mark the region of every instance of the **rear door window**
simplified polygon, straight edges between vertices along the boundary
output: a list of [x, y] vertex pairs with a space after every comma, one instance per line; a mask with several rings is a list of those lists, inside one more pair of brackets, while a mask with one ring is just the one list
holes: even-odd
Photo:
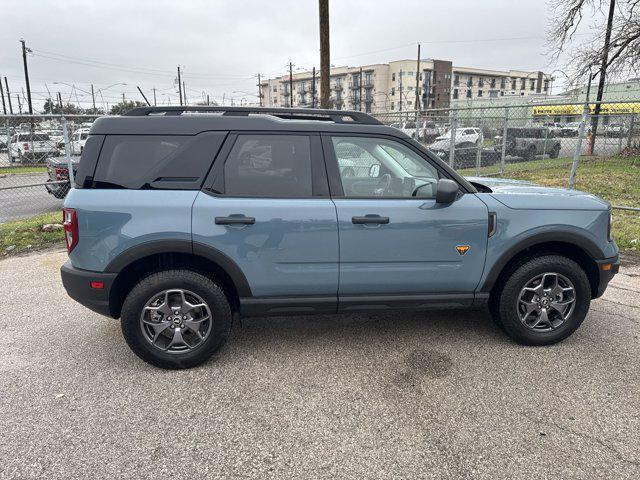
[[237, 139], [224, 165], [224, 191], [226, 195], [234, 196], [261, 197], [303, 197], [312, 196], [313, 192], [312, 179], [312, 167], [310, 137], [303, 135], [253, 135], [241, 134]]

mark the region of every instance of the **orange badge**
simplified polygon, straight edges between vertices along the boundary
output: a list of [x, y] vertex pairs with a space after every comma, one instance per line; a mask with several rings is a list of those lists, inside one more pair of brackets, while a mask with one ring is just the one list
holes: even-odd
[[470, 246], [468, 245], [457, 245], [455, 248], [460, 255], [465, 255], [470, 248]]

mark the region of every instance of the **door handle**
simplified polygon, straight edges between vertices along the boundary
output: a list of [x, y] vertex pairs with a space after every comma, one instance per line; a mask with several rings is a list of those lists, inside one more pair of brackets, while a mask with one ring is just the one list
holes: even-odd
[[379, 215], [367, 215], [363, 216], [352, 216], [352, 224], [360, 224], [364, 225], [369, 224], [389, 224], [389, 217], [383, 217]]
[[232, 215], [225, 217], [215, 217], [215, 225], [251, 225], [255, 224], [255, 217], [247, 217], [243, 215]]

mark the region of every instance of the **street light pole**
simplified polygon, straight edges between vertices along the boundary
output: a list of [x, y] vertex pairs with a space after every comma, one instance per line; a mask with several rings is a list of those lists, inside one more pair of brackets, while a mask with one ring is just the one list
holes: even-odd
[[27, 51], [32, 51], [26, 48], [25, 44], [25, 40], [20, 40], [22, 47], [22, 51], [23, 61], [25, 80], [27, 91], [28, 106], [29, 114], [31, 115], [33, 114], [31, 93], [27, 62], [27, 58], [26, 55]]

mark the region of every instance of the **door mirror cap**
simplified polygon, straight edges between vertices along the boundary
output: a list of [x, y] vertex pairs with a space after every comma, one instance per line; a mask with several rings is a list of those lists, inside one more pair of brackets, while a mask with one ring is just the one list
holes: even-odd
[[436, 201], [438, 203], [445, 204], [449, 204], [453, 202], [456, 198], [458, 193], [459, 188], [458, 184], [454, 181], [449, 179], [439, 179], [437, 184]]

